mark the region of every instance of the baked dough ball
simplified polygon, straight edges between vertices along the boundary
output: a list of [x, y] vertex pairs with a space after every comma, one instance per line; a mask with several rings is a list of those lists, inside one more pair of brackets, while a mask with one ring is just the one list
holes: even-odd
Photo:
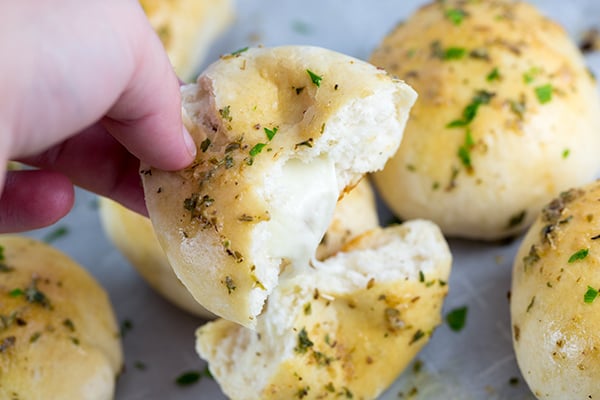
[[152, 288], [172, 303], [188, 312], [203, 318], [212, 318], [215, 316], [197, 302], [179, 280], [173, 271], [156, 237], [150, 219], [128, 209], [118, 203], [106, 198], [101, 198], [99, 211], [104, 231], [113, 243]]
[[540, 399], [600, 399], [600, 300], [597, 296], [600, 288], [600, 208], [600, 182], [596, 181], [579, 189], [568, 190], [544, 207], [540, 215], [528, 232], [516, 256], [514, 264], [511, 301], [511, 313], [513, 329], [513, 341], [519, 367], [532, 392]]
[[200, 64], [206, 53], [209, 46], [230, 24], [234, 18], [233, 2], [229, 0], [139, 0], [151, 23], [161, 40], [165, 48], [177, 74], [182, 80], [188, 81], [194, 78]]
[[316, 252], [316, 258], [322, 260], [336, 253], [341, 249], [343, 245], [359, 235], [369, 230], [379, 227], [379, 223], [374, 192], [368, 179], [364, 178], [338, 201], [334, 211], [333, 216], [328, 228], [319, 245]]
[[374, 399], [393, 382], [398, 375], [425, 344], [439, 322], [442, 303], [447, 291], [446, 283], [450, 270], [451, 256], [440, 230], [432, 223], [425, 221], [412, 221], [402, 225], [370, 231], [353, 242], [342, 252], [322, 262], [314, 262], [314, 267], [280, 284], [270, 296], [264, 313], [258, 316], [256, 332], [225, 320], [211, 322], [197, 330], [197, 349], [202, 358], [207, 360], [212, 374], [230, 398], [238, 400], [353, 398], [358, 399]]
[[[205, 318], [215, 317], [197, 302], [179, 280], [170, 265], [158, 241], [150, 220], [143, 216], [126, 208], [118, 203], [106, 198], [100, 198], [100, 206], [99, 210], [103, 228], [109, 238], [131, 264], [149, 284], [155, 290], [172, 303], [192, 314]], [[329, 227], [317, 249], [317, 258], [322, 259], [339, 251], [342, 245], [361, 233], [378, 226], [378, 219], [373, 190], [367, 179], [362, 179], [360, 183], [342, 198], [337, 204]]]
[[87, 272], [64, 254], [43, 243], [24, 237], [2, 235], [0, 242], [0, 398], [36, 400], [54, 399], [69, 400], [106, 400], [114, 398], [115, 378], [122, 368], [122, 353], [117, 325], [107, 294]]
[[291, 275], [307, 268], [331, 220], [335, 204], [343, 192], [356, 184], [365, 173], [382, 168], [385, 162], [397, 149], [408, 114], [416, 95], [410, 87], [367, 63], [335, 52], [315, 47], [291, 46], [274, 48], [253, 48], [223, 57], [204, 72], [196, 83], [182, 88], [184, 122], [198, 145], [198, 157], [191, 166], [178, 172], [167, 172], [149, 168], [141, 170], [149, 213], [161, 244], [175, 272], [197, 300], [213, 313], [246, 326], [254, 326], [265, 301], [277, 284], [280, 274]]
[[404, 23], [397, 26], [372, 55], [372, 62], [405, 80], [420, 94], [412, 111], [400, 149], [383, 171], [375, 175], [375, 183], [384, 200], [395, 213], [404, 219], [427, 218], [439, 224], [445, 234], [469, 238], [491, 240], [514, 235], [528, 226], [545, 203], [561, 190], [589, 182], [597, 176], [600, 166], [597, 150], [600, 146], [600, 103], [594, 78], [590, 74], [577, 48], [561, 27], [544, 17], [532, 6], [525, 3], [498, 0], [484, 1], [449, 0], [436, 2], [420, 9]]

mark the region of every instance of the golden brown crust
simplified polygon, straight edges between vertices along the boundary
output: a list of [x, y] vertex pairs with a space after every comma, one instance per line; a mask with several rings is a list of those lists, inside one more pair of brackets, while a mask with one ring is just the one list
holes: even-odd
[[375, 183], [389, 206], [403, 219], [428, 218], [439, 224], [445, 234], [491, 240], [514, 235], [528, 226], [544, 203], [560, 191], [593, 180], [600, 167], [595, 151], [600, 145], [600, 103], [595, 83], [577, 49], [561, 27], [540, 14], [534, 7], [525, 3], [501, 0], [471, 2], [452, 0], [427, 5], [387, 36], [372, 56], [372, 62], [403, 79], [417, 90], [419, 98], [412, 110], [399, 151], [382, 172], [375, 175]]
[[15, 236], [0, 236], [0, 298], [0, 398], [39, 399], [45, 398], [76, 400], [82, 399], [107, 400], [113, 398], [115, 379], [122, 366], [122, 356], [118, 329], [107, 295], [91, 276], [65, 255], [47, 245], [28, 238]]
[[538, 398], [549, 399], [580, 398], [595, 398], [600, 396], [598, 381], [600, 374], [600, 320], [599, 315], [600, 299], [595, 298], [600, 287], [600, 202], [600, 181], [582, 187], [566, 191], [545, 206], [523, 241], [514, 260], [511, 302], [511, 313], [513, 329], [513, 341], [519, 366], [532, 391]]

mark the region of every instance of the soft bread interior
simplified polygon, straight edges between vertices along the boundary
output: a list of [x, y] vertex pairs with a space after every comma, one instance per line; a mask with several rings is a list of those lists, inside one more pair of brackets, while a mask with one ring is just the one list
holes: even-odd
[[[398, 147], [410, 108], [417, 96], [408, 86], [369, 64], [331, 51], [312, 47], [290, 46], [270, 49], [250, 49], [238, 54], [225, 56], [202, 73], [197, 83], [182, 88], [184, 122], [198, 145], [198, 156], [195, 163], [187, 169], [173, 173], [149, 169], [142, 173], [150, 217], [171, 264], [181, 280], [200, 303], [215, 314], [252, 328], [266, 300], [278, 283], [282, 271], [291, 277], [307, 268], [332, 218], [335, 205], [346, 189], [355, 185], [364, 174], [381, 168]], [[318, 86], [307, 71], [318, 71], [320, 79]]]
[[447, 290], [445, 283], [449, 275], [451, 256], [446, 243], [436, 226], [426, 221], [413, 221], [400, 226], [370, 231], [349, 245], [347, 250], [322, 262], [313, 262], [314, 268], [281, 283], [269, 298], [265, 312], [257, 318], [256, 332], [223, 319], [200, 327], [197, 333], [197, 349], [202, 358], [208, 360], [211, 371], [227, 395], [234, 399], [292, 398], [301, 390], [310, 387], [310, 399], [346, 388], [357, 398], [374, 398], [389, 385], [423, 345], [440, 319], [442, 300]]

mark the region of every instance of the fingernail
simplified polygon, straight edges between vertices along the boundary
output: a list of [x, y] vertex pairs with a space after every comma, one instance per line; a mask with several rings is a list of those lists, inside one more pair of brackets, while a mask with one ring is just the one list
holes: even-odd
[[192, 157], [195, 157], [197, 153], [197, 148], [195, 143], [192, 137], [185, 127], [184, 125], [183, 128], [183, 138], [188, 151]]

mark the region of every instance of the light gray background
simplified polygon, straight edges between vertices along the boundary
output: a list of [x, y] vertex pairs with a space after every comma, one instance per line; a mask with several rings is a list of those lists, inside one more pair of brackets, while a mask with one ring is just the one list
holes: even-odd
[[[458, 306], [468, 305], [467, 326], [459, 333], [451, 332], [445, 324], [438, 328], [429, 344], [417, 357], [423, 362], [422, 372], [415, 374], [410, 367], [381, 398], [386, 399], [408, 398], [433, 400], [472, 399], [534, 399], [519, 373], [512, 350], [507, 295], [509, 290], [512, 260], [519, 243], [518, 239], [512, 243], [492, 245], [465, 241], [450, 240], [454, 261], [449, 294], [444, 307], [444, 313]], [[29, 233], [39, 239], [58, 227], [67, 227], [70, 232], [53, 243], [91, 271], [109, 293], [119, 321], [130, 320], [134, 326], [123, 339], [126, 369], [118, 381], [116, 400], [208, 399], [215, 400], [225, 399], [214, 380], [205, 379], [187, 388], [179, 387], [173, 382], [182, 371], [204, 369], [204, 364], [194, 353], [194, 331], [202, 322], [169, 304], [149, 289], [125, 260], [103, 235], [97, 214], [97, 202], [94, 196], [78, 190], [76, 205], [72, 212], [55, 226]], [[398, 22], [408, 17], [424, 1], [416, 0], [302, 0], [237, 0], [237, 20], [232, 29], [216, 43], [208, 58], [213, 61], [219, 55], [250, 45], [311, 44], [333, 49], [365, 60], [382, 38]], [[548, 15], [563, 24], [574, 39], [578, 40], [584, 31], [594, 26], [600, 26], [600, 2], [593, 0], [538, 0], [534, 2]], [[600, 76], [600, 55], [588, 55], [589, 66]], [[418, 389], [417, 395], [400, 397], [398, 393], [409, 393], [414, 386]], [[145, 363], [146, 369], [141, 371], [133, 366], [137, 362]], [[517, 386], [510, 385], [509, 380], [515, 376], [519, 379]], [[390, 215], [382, 208], [382, 221]]]

